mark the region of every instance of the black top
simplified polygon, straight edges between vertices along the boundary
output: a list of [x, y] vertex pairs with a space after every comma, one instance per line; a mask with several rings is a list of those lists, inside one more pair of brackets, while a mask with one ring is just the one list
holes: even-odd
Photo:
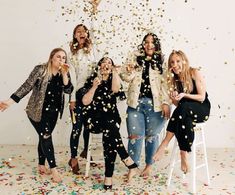
[[[195, 81], [196, 80], [192, 79], [193, 85], [193, 89], [191, 93], [189, 94], [198, 94]], [[180, 82], [179, 81], [178, 86], [179, 93], [183, 93], [184, 92], [182, 83]], [[198, 101], [186, 98], [182, 98], [179, 103], [184, 102], [190, 101], [194, 101], [198, 102]], [[209, 101], [207, 92], [206, 91], [206, 96], [204, 101], [201, 103], [210, 103]]]
[[52, 77], [48, 82], [47, 88], [46, 91], [44, 103], [43, 108], [43, 112], [56, 112], [60, 111], [61, 107], [62, 97], [62, 91], [63, 81], [61, 76], [59, 73], [55, 75], [52, 75]]
[[[105, 114], [105, 117], [110, 117], [119, 116], [119, 115], [116, 103], [117, 103], [117, 97], [121, 98], [119, 99], [123, 99], [126, 97], [125, 96], [124, 92], [120, 91], [117, 93], [113, 93], [111, 89], [112, 85], [112, 75], [110, 75], [107, 81], [101, 81], [101, 83], [96, 90], [93, 99], [93, 101], [88, 105], [83, 107], [83, 113], [86, 117], [86, 115], [90, 117], [94, 116], [99, 117], [97, 116], [103, 117]], [[81, 90], [82, 96], [92, 87], [94, 78], [98, 75], [95, 72], [94, 75], [88, 79], [84, 86]]]
[[147, 97], [152, 99], [153, 97], [152, 95], [150, 83], [149, 76], [150, 61], [144, 61], [146, 62], [142, 65], [143, 69], [142, 76], [142, 80], [141, 84], [140, 93], [139, 97], [141, 98], [142, 97]]

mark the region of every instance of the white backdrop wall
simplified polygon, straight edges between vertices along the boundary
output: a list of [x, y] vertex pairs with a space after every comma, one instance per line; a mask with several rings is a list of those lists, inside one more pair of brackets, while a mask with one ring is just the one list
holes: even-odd
[[[163, 52], [167, 58], [172, 49], [180, 49], [186, 52], [190, 60], [192, 66], [201, 67], [204, 76], [207, 84], [207, 89], [212, 105], [211, 115], [206, 128], [207, 143], [208, 147], [235, 147], [235, 105], [234, 101], [235, 95], [235, 28], [233, 20], [235, 16], [234, 8], [235, 4], [233, 0], [216, 1], [210, 0], [170, 0], [166, 1], [150, 0], [141, 0], [131, 1], [123, 0], [115, 1], [101, 0], [96, 17], [90, 17], [90, 5], [88, 1], [56, 0], [24, 0], [20, 1], [6, 0], [0, 0], [0, 19], [1, 23], [0, 40], [0, 54], [1, 58], [0, 69], [0, 100], [6, 99], [21, 85], [35, 65], [47, 61], [50, 51], [56, 47], [62, 47], [68, 51], [68, 44], [72, 37], [73, 28], [80, 23], [86, 24], [90, 30], [93, 26], [93, 39], [101, 56], [106, 52], [119, 64], [123, 63], [129, 51], [134, 50], [147, 32], [155, 32], [161, 40]], [[37, 135], [26, 116], [24, 109], [30, 96], [26, 96], [19, 104], [15, 104], [6, 111], [0, 114], [0, 144], [37, 144]], [[63, 119], [59, 120], [53, 136], [55, 145], [68, 145], [71, 127], [68, 111], [68, 105], [66, 105]], [[126, 106], [125, 102], [121, 102], [119, 106], [121, 114], [124, 120]], [[125, 119], [122, 125], [121, 132], [124, 137], [126, 136]]]

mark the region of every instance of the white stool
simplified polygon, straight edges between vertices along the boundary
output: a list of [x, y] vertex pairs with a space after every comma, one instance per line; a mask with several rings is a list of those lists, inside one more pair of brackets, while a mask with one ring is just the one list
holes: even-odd
[[[192, 179], [192, 192], [195, 193], [196, 193], [196, 170], [200, 168], [205, 167], [206, 171], [207, 179], [207, 184], [210, 185], [210, 181], [209, 174], [208, 165], [206, 148], [204, 132], [204, 123], [198, 123], [194, 129], [195, 135], [194, 143], [193, 143], [192, 147], [192, 151], [191, 169], [192, 175], [191, 173]], [[180, 162], [180, 160], [177, 160], [177, 154], [179, 151], [178, 147], [178, 143], [176, 139], [175, 140], [171, 157], [170, 163], [168, 176], [167, 185], [169, 188], [171, 180], [173, 171], [176, 163]], [[196, 165], [196, 147], [200, 145], [202, 145], [204, 156], [204, 163], [199, 165]], [[185, 177], [185, 174], [182, 176]]]
[[93, 160], [91, 162], [91, 151], [93, 151], [97, 150], [99, 146], [103, 147], [102, 144], [102, 138], [103, 134], [101, 133], [98, 134], [90, 133], [88, 145], [88, 149], [87, 154], [86, 164], [85, 177], [88, 177], [89, 172], [90, 168], [90, 163], [102, 163], [105, 161], [101, 160], [95, 160], [94, 156], [95, 157], [103, 157], [103, 151], [102, 149], [101, 152], [102, 154], [92, 154], [92, 156]]

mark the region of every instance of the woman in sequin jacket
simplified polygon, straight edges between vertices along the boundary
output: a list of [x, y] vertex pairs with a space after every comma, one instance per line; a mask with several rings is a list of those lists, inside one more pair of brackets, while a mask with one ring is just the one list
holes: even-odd
[[[62, 48], [56, 48], [51, 51], [48, 62], [45, 64], [35, 66], [35, 67], [27, 79], [16, 92], [11, 95], [9, 99], [4, 101], [0, 101], [0, 110], [3, 111], [11, 105], [16, 102], [17, 103], [31, 91], [32, 91], [32, 95], [30, 96], [26, 110], [27, 115], [30, 121], [36, 130], [38, 134], [39, 138], [38, 149], [38, 156], [39, 160], [38, 167], [39, 173], [44, 174], [52, 174], [52, 178], [54, 182], [61, 182], [61, 178], [56, 168], [56, 165], [54, 153], [54, 149], [52, 141], [52, 133], [55, 127], [59, 112], [61, 118], [62, 114], [64, 105], [64, 93], [72, 93], [73, 87], [70, 81], [68, 70], [69, 70], [69, 65], [66, 64], [67, 60], [67, 54]], [[45, 167], [45, 163], [46, 159], [50, 167], [50, 171]]]

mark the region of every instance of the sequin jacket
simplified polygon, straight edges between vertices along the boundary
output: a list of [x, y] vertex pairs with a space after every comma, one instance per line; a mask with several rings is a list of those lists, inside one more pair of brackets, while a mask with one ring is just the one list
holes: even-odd
[[[16, 92], [11, 95], [11, 98], [17, 103], [32, 90], [32, 93], [30, 97], [26, 108], [26, 112], [29, 118], [37, 122], [39, 122], [40, 121], [42, 116], [42, 112], [47, 86], [49, 80], [48, 76], [43, 75], [46, 69], [46, 65], [44, 64], [42, 65], [37, 65], [30, 74], [26, 81], [20, 86]], [[71, 83], [69, 78], [69, 82], [67, 86], [62, 86], [61, 90], [66, 93], [70, 94], [71, 93], [73, 89], [73, 85]], [[60, 117], [62, 117], [63, 110], [64, 106], [64, 93], [62, 93], [61, 101]]]
[[[127, 105], [133, 108], [137, 108], [139, 98], [142, 79], [142, 75], [143, 69], [142, 67], [135, 68], [137, 69], [131, 73], [126, 72], [126, 66], [128, 66], [128, 64], [132, 64], [137, 65], [137, 63], [136, 59], [139, 54], [137, 51], [129, 54], [126, 62], [122, 69], [122, 71], [120, 75], [121, 79], [127, 82], [128, 83], [127, 96]], [[160, 74], [158, 70], [157, 69], [155, 70], [150, 67], [149, 72], [149, 79], [153, 98], [153, 102], [154, 112], [158, 112], [162, 110], [162, 104], [166, 104], [170, 105], [171, 103], [168, 93], [168, 89], [167, 84], [166, 75], [163, 70], [163, 74]]]

